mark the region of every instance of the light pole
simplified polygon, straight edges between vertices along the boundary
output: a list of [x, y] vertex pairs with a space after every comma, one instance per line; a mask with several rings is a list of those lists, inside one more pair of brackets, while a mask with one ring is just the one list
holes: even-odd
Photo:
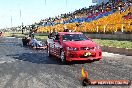
[[67, 7], [67, 0], [66, 1], [66, 9]]
[[24, 32], [24, 27], [23, 29], [24, 26], [22, 20], [22, 13], [20, 8], [20, 19], [21, 27], [20, 27], [23, 35]]
[[12, 27], [12, 15], [11, 17], [11, 29]]
[[46, 0], [45, 1], [45, 6], [46, 4]]
[[12, 26], [12, 15], [10, 21], [11, 19], [11, 30], [13, 33], [14, 35], [14, 32]]

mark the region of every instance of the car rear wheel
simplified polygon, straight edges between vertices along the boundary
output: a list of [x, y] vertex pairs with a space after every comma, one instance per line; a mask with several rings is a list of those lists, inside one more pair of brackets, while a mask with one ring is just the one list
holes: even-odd
[[61, 57], [60, 58], [62, 63], [65, 64], [66, 64], [66, 59], [64, 51], [62, 49], [61, 53]]

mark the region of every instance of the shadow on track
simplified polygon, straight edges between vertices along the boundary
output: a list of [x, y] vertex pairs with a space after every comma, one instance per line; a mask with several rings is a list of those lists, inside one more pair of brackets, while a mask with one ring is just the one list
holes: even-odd
[[[34, 52], [36, 53], [32, 53], [28, 52], [30, 53], [25, 53], [12, 55], [8, 55], [6, 56], [10, 56], [17, 60], [20, 60], [29, 62], [39, 64], [53, 64], [64, 65], [64, 64], [62, 64], [60, 60], [60, 59], [53, 57], [49, 57], [48, 58], [47, 53], [38, 53]], [[68, 62], [68, 64], [65, 64], [66, 65], [82, 64], [88, 63], [92, 63], [94, 61], [74, 61], [72, 62]]]
[[60, 61], [53, 58], [52, 57], [50, 58], [45, 54], [47, 53], [22, 53], [22, 54], [8, 55], [6, 56], [10, 56], [14, 58], [15, 59], [29, 62], [39, 64], [61, 64], [61, 62]]

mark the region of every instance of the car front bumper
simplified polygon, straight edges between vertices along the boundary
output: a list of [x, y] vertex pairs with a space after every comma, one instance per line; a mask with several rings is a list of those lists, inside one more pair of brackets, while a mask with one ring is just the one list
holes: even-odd
[[92, 50], [80, 51], [82, 50], [78, 51], [67, 51], [66, 54], [66, 59], [67, 61], [71, 61], [84, 60], [98, 60], [102, 58], [102, 50], [100, 49], [96, 50]]

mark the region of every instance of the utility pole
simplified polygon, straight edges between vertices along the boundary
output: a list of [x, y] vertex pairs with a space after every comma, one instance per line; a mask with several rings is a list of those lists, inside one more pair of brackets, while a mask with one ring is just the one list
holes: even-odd
[[[11, 22], [11, 31], [13, 31], [12, 27], [12, 15], [10, 20]], [[13, 33], [14, 33], [15, 32], [13, 32]]]
[[66, 10], [67, 8], [68, 1], [66, 0]]
[[22, 20], [22, 13], [20, 8], [20, 15], [21, 27], [22, 35], [24, 32], [24, 26]]
[[22, 31], [22, 35], [24, 32], [24, 28], [23, 21], [21, 26], [23, 27], [21, 27]]
[[46, 2], [48, 1], [45, 0], [45, 4], [46, 6]]
[[12, 27], [12, 15], [11, 17], [11, 29]]
[[21, 8], [20, 10], [20, 19], [21, 17]]
[[15, 30], [13, 28], [13, 20], [11, 15], [11, 31], [13, 31], [13, 35], [11, 36], [14, 36], [14, 32]]
[[65, 0], [65, 6], [66, 8], [65, 9], [67, 13], [69, 13], [68, 8], [68, 0]]
[[67, 0], [66, 1], [66, 9], [67, 7]]

